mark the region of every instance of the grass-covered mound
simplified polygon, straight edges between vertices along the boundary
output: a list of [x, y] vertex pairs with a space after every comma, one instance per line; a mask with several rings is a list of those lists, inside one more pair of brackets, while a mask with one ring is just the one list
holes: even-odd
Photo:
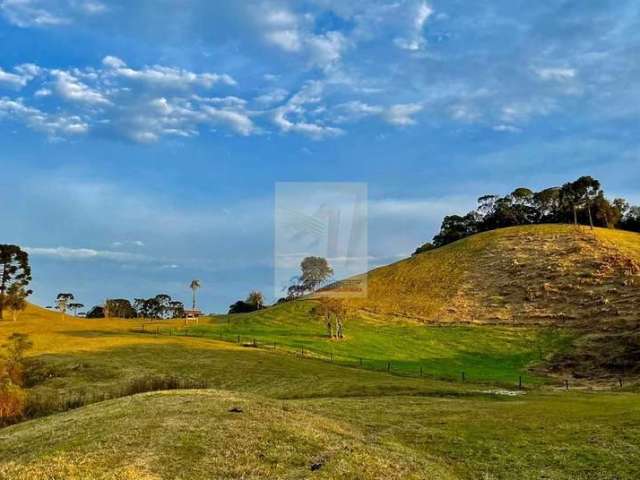
[[367, 298], [350, 300], [354, 307], [367, 311], [392, 316], [406, 316], [429, 322], [524, 324], [549, 324], [595, 328], [614, 326], [638, 326], [637, 310], [640, 306], [640, 234], [600, 228], [577, 227], [569, 225], [538, 225], [500, 229], [478, 234], [448, 245], [369, 272]]
[[328, 419], [276, 401], [219, 391], [206, 390], [149, 393], [105, 402], [69, 412], [6, 428], [0, 437], [0, 479], [110, 479], [237, 478], [252, 479], [275, 478], [317, 478], [442, 479], [455, 478], [435, 462], [414, 454], [408, 449], [390, 442], [369, 441], [364, 433], [347, 422]]

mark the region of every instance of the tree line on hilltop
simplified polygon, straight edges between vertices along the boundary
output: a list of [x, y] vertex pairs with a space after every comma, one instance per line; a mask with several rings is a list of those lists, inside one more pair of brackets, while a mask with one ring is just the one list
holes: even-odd
[[477, 233], [512, 226], [555, 223], [568, 223], [619, 229], [640, 232], [640, 207], [630, 205], [625, 199], [619, 198], [612, 200], [607, 199], [599, 181], [590, 176], [583, 176], [572, 182], [568, 182], [560, 187], [552, 187], [535, 192], [525, 187], [518, 188], [506, 196], [484, 195], [478, 199], [478, 207], [465, 215], [451, 215], [444, 218], [440, 230], [431, 243], [426, 243], [418, 248], [414, 254], [418, 254], [431, 249], [440, 247]]

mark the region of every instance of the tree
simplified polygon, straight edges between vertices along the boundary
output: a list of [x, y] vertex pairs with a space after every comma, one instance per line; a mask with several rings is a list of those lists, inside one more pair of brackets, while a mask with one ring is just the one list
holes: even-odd
[[17, 319], [18, 312], [24, 310], [27, 305], [26, 298], [28, 294], [26, 290], [16, 284], [14, 284], [7, 290], [7, 294], [5, 300], [5, 308], [8, 308], [12, 313], [12, 320], [15, 322]]
[[77, 316], [77, 310], [84, 307], [84, 304], [80, 303], [70, 303], [68, 306], [68, 308], [72, 310], [74, 316]]
[[190, 286], [190, 287], [192, 291], [192, 309], [196, 311], [196, 292], [200, 287], [201, 289], [201, 284], [200, 280], [195, 279], [191, 281]]
[[329, 337], [332, 338], [340, 339], [344, 338], [344, 324], [348, 315], [348, 310], [344, 302], [338, 299], [329, 297], [320, 297], [317, 304], [312, 309], [312, 314], [321, 320], [326, 325]]
[[185, 311], [183, 302], [179, 301], [170, 301], [169, 306], [171, 314], [171, 318], [175, 319], [177, 318], [181, 318], [185, 317]]
[[257, 310], [264, 308], [264, 298], [263, 294], [259, 291], [251, 291], [248, 296], [245, 302], [249, 304], [255, 305]]
[[411, 255], [416, 255], [432, 250], [436, 248], [432, 243], [428, 242], [426, 242], [415, 250], [415, 252]]
[[26, 334], [18, 333], [14, 333], [8, 337], [8, 341], [4, 346], [4, 354], [0, 356], [0, 424], [5, 425], [15, 422], [23, 416], [26, 405], [26, 394], [23, 388], [24, 384], [24, 373], [26, 361], [25, 356], [25, 352], [33, 345]]
[[74, 299], [74, 295], [70, 293], [59, 293], [56, 298], [56, 308], [61, 312], [63, 319], [69, 305]]
[[109, 317], [124, 318], [124, 319], [135, 318], [137, 317], [137, 313], [128, 299], [106, 299], [104, 308]]
[[246, 313], [252, 312], [258, 310], [255, 304], [248, 303], [244, 301], [240, 300], [229, 306], [229, 314]]
[[103, 318], [105, 317], [104, 308], [105, 307], [99, 306], [94, 306], [87, 312], [86, 317], [87, 318]]
[[566, 183], [561, 187], [560, 195], [561, 206], [563, 210], [565, 221], [573, 213], [573, 222], [576, 226], [579, 223], [578, 210], [586, 208], [588, 215], [589, 224], [593, 227], [593, 219], [591, 205], [600, 192], [600, 182], [590, 176], [582, 176], [575, 181]]
[[16, 245], [0, 244], [0, 320], [2, 320], [7, 294], [10, 289], [15, 292], [23, 292], [25, 297], [31, 294], [33, 291], [25, 289], [31, 280], [31, 269], [29, 263], [28, 253], [24, 251]]
[[302, 273], [300, 280], [306, 291], [313, 291], [327, 280], [333, 275], [333, 271], [326, 259], [321, 257], [310, 256], [303, 259], [300, 265]]
[[442, 223], [440, 233], [434, 237], [433, 244], [438, 247], [448, 244], [478, 232], [478, 224], [475, 212], [471, 212], [463, 217], [456, 215], [446, 216]]
[[172, 298], [167, 294], [157, 294], [155, 299], [157, 306], [157, 310], [155, 318], [167, 318], [171, 316], [171, 306]]
[[640, 232], [640, 207], [636, 206], [628, 208], [621, 222], [621, 228], [631, 231]]
[[[623, 229], [640, 231], [640, 210], [633, 210], [625, 200], [619, 198], [611, 202], [606, 198], [599, 181], [590, 176], [583, 176], [572, 182], [568, 182], [559, 187], [546, 188], [536, 193], [525, 187], [518, 187], [507, 196], [487, 195], [478, 198], [478, 208], [464, 216], [452, 215], [444, 217], [440, 231], [433, 239], [433, 246], [437, 248], [477, 233], [504, 227], [520, 225], [548, 223], [562, 223], [587, 224], [591, 226], [618, 227]], [[420, 246], [415, 253], [425, 251]], [[425, 244], [424, 248], [429, 248], [429, 244]]]
[[303, 296], [306, 290], [305, 286], [300, 283], [295, 283], [288, 287], [287, 292], [287, 299], [289, 300], [293, 300], [302, 296]]

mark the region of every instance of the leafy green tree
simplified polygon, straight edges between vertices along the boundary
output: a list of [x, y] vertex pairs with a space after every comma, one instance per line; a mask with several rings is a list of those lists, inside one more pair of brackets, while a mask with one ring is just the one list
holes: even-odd
[[107, 311], [104, 313], [110, 317], [122, 318], [126, 319], [131, 318], [137, 318], [137, 313], [131, 303], [128, 299], [108, 299], [105, 303], [104, 309]]
[[242, 313], [247, 313], [252, 312], [257, 310], [257, 306], [254, 304], [248, 303], [244, 301], [240, 300], [229, 306], [229, 312], [227, 312], [231, 314]]
[[74, 295], [71, 293], [59, 293], [56, 298], [56, 308], [61, 312], [63, 319], [65, 315], [70, 303], [74, 300]]
[[9, 290], [23, 294], [25, 298], [33, 292], [26, 288], [31, 280], [31, 269], [29, 263], [28, 253], [24, 251], [19, 247], [15, 245], [5, 244], [0, 244], [0, 320], [2, 320], [6, 301]]
[[68, 306], [69, 309], [73, 311], [73, 315], [76, 316], [77, 316], [77, 312], [79, 308], [80, 309], [84, 307], [84, 304], [80, 303], [70, 303]]
[[445, 216], [441, 228], [440, 233], [434, 237], [433, 244], [438, 247], [451, 243], [478, 232], [478, 224], [476, 212], [471, 212], [463, 217], [458, 215]]
[[300, 282], [306, 291], [313, 291], [329, 279], [333, 274], [333, 270], [325, 258], [313, 256], [310, 256], [303, 259], [300, 266], [302, 273], [300, 277]]
[[264, 308], [264, 295], [259, 291], [251, 291], [248, 296], [245, 302], [249, 304], [255, 305], [257, 310]]
[[105, 316], [104, 311], [104, 307], [102, 306], [94, 306], [87, 312], [86, 317], [87, 318], [104, 318]]
[[171, 317], [175, 319], [178, 318], [184, 318], [185, 316], [185, 310], [183, 302], [179, 301], [171, 301], [169, 304], [170, 311], [171, 313]]
[[640, 232], [640, 206], [629, 207], [621, 222], [621, 227], [627, 230], [631, 231]]
[[12, 315], [12, 320], [15, 322], [17, 319], [18, 312], [26, 309], [27, 305], [26, 299], [28, 294], [28, 291], [16, 284], [14, 284], [9, 287], [5, 299], [5, 308], [7, 308], [11, 311]]
[[417, 255], [434, 249], [435, 248], [436, 248], [432, 243], [428, 242], [427, 242], [417, 248], [413, 254], [413, 255]]

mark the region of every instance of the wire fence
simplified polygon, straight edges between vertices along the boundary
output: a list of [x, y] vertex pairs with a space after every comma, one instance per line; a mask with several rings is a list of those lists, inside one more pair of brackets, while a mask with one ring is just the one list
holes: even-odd
[[437, 381], [441, 381], [480, 384], [525, 390], [539, 383], [523, 375], [515, 375], [512, 381], [495, 378], [481, 378], [463, 370], [456, 374], [436, 374], [430, 371], [427, 365], [418, 365], [414, 362], [405, 362], [398, 360], [384, 360], [361, 357], [347, 356], [308, 347], [303, 344], [296, 345], [284, 344], [273, 341], [265, 341], [253, 336], [230, 334], [188, 327], [172, 328], [162, 327], [155, 323], [146, 323], [137, 328], [131, 328], [131, 332], [159, 336], [201, 338], [236, 344], [248, 348], [253, 348], [292, 355], [298, 358], [325, 362], [339, 366], [386, 373], [395, 376], [411, 378], [423, 378]]

